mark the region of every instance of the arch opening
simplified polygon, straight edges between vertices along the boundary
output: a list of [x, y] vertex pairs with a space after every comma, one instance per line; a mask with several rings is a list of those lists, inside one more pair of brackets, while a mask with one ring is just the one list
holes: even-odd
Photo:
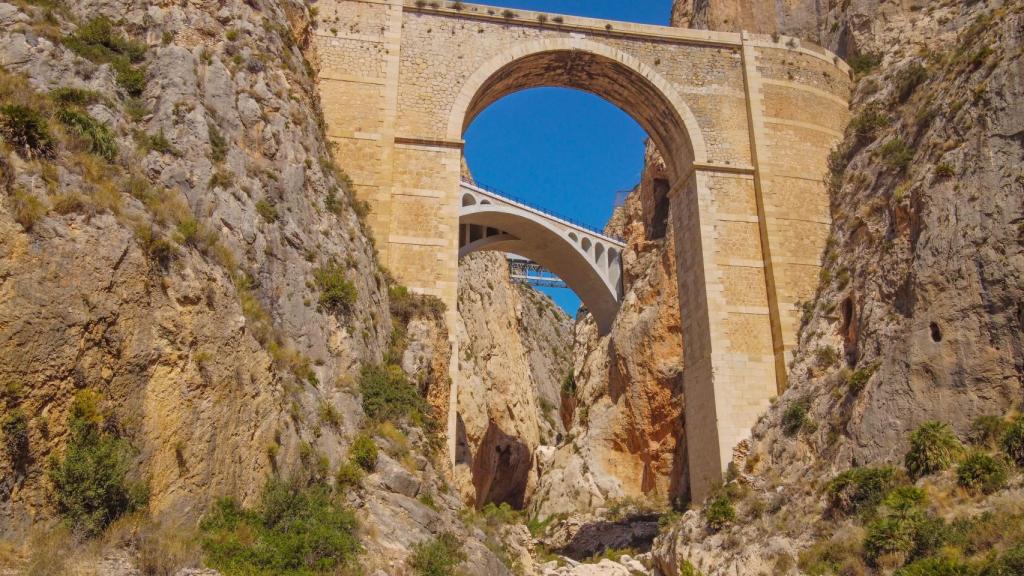
[[[542, 42], [529, 42], [517, 45], [490, 60], [468, 79], [451, 112], [448, 137], [459, 141], [473, 122], [485, 109], [506, 96], [533, 88], [567, 88], [586, 92], [610, 102], [631, 117], [642, 128], [665, 161], [665, 204], [671, 184], [691, 176], [694, 161], [706, 161], [705, 148], [695, 118], [668, 82], [638, 59], [601, 44], [579, 39], [548, 39]], [[577, 294], [594, 317], [602, 334], [609, 331], [618, 310], [623, 274], [620, 268], [621, 251], [584, 234], [567, 233], [543, 227], [536, 220], [498, 213], [502, 207], [481, 203], [461, 210], [460, 223], [492, 226], [504, 231], [504, 236], [474, 245], [472, 250], [460, 251], [460, 256], [479, 250], [496, 250], [520, 255], [534, 261], [555, 273]]]

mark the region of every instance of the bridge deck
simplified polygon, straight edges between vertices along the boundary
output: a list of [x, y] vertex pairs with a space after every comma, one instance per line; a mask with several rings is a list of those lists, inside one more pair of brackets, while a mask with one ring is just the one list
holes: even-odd
[[568, 217], [559, 215], [519, 198], [483, 185], [463, 179], [461, 183], [463, 188], [530, 212], [549, 220], [552, 220], [590, 235], [598, 237], [613, 246], [621, 249], [626, 246], [625, 240], [619, 236], [607, 234], [603, 231], [574, 220]]

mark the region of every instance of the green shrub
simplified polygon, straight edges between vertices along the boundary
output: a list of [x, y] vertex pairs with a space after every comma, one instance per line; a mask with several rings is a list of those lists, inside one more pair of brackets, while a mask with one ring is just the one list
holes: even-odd
[[948, 542], [950, 531], [950, 527], [943, 519], [931, 514], [922, 514], [917, 519], [915, 526], [915, 548], [912, 554], [911, 559], [918, 559], [933, 555], [942, 549]]
[[87, 535], [93, 535], [101, 531], [115, 519], [142, 506], [146, 499], [145, 485], [128, 480], [131, 464], [131, 450], [126, 441], [104, 430], [104, 419], [99, 409], [97, 394], [84, 390], [76, 395], [69, 420], [70, 439], [62, 457], [51, 456], [48, 474], [53, 490], [53, 497], [59, 514], [78, 530]]
[[262, 199], [256, 202], [255, 207], [257, 212], [265, 222], [270, 223], [276, 222], [279, 217], [276, 207], [264, 199]]
[[210, 189], [220, 188], [227, 189], [231, 187], [234, 183], [234, 174], [230, 171], [226, 169], [217, 168], [211, 176], [208, 185]]
[[435, 428], [436, 424], [430, 414], [430, 407], [420, 395], [418, 389], [409, 381], [400, 367], [391, 365], [387, 366], [364, 366], [360, 372], [359, 387], [362, 398], [362, 406], [367, 417], [376, 422], [390, 421], [399, 422], [408, 421], [416, 425], [425, 426], [429, 431]]
[[935, 175], [940, 178], [952, 178], [956, 174], [953, 166], [947, 163], [942, 163], [935, 167]]
[[462, 549], [461, 539], [453, 533], [444, 533], [433, 539], [414, 546], [413, 553], [408, 562], [410, 568], [419, 576], [453, 576], [460, 563], [466, 560], [466, 555]]
[[332, 187], [328, 192], [327, 196], [325, 197], [324, 204], [326, 210], [338, 216], [342, 216], [344, 205], [339, 198], [337, 194], [336, 189]]
[[50, 91], [49, 95], [51, 99], [59, 104], [70, 106], [86, 106], [101, 102], [107, 103], [106, 97], [100, 93], [92, 90], [82, 89], [70, 87], [62, 87]]
[[561, 388], [561, 392], [562, 396], [569, 397], [574, 397], [577, 389], [574, 372], [571, 369], [566, 375], [563, 380]]
[[71, 108], [60, 108], [55, 115], [57, 120], [67, 127], [71, 133], [81, 138], [87, 143], [89, 151], [109, 161], [113, 161], [117, 155], [118, 149], [115, 137], [107, 125], [101, 123], [88, 114]]
[[736, 515], [735, 509], [729, 496], [723, 493], [712, 498], [707, 505], [705, 511], [708, 528], [712, 531], [718, 531], [735, 521]]
[[323, 400], [318, 407], [318, 413], [320, 421], [332, 427], [336, 428], [340, 426], [342, 418], [335, 406], [329, 402]]
[[829, 504], [832, 509], [847, 515], [857, 513], [873, 511], [882, 501], [886, 494], [902, 482], [901, 474], [893, 467], [888, 466], [879, 468], [867, 467], [853, 468], [843, 472], [829, 483], [826, 488]]
[[882, 504], [888, 511], [899, 514], [905, 515], [921, 508], [927, 502], [927, 494], [923, 489], [910, 485], [902, 485], [896, 487], [888, 492], [882, 500]]
[[37, 111], [20, 105], [6, 105], [0, 107], [0, 136], [25, 158], [43, 157], [50, 157], [54, 149], [54, 140], [49, 131], [48, 123], [45, 117]]
[[378, 458], [378, 448], [374, 440], [367, 434], [363, 433], [356, 436], [351, 446], [349, 456], [350, 460], [363, 470], [370, 472], [375, 468]]
[[879, 53], [864, 53], [850, 56], [847, 62], [850, 67], [856, 74], [861, 75], [866, 74], [879, 66], [882, 60], [882, 55]]
[[948, 469], [956, 460], [962, 451], [962, 445], [948, 424], [936, 421], [930, 421], [922, 424], [910, 437], [910, 447], [905, 457], [905, 466], [910, 476], [914, 479]]
[[809, 400], [805, 398], [797, 401], [790, 405], [783, 414], [781, 421], [783, 433], [787, 436], [794, 436], [804, 429], [810, 421], [808, 414], [810, 406]]
[[176, 238], [180, 244], [187, 246], [196, 247], [199, 245], [200, 241], [201, 232], [199, 223], [197, 219], [190, 217], [183, 220], [176, 225]]
[[908, 145], [902, 138], [896, 137], [889, 141], [881, 147], [880, 152], [884, 163], [888, 166], [900, 172], [905, 171], [913, 159], [915, 153], [913, 148]]
[[904, 562], [927, 556], [943, 546], [950, 530], [943, 520], [927, 513], [925, 507], [927, 496], [924, 490], [910, 485], [903, 485], [891, 490], [882, 501], [883, 514], [868, 524], [864, 544], [865, 555], [870, 562], [877, 564], [880, 559], [887, 556], [895, 557]]
[[346, 278], [345, 269], [338, 264], [332, 263], [326, 266], [314, 270], [314, 280], [321, 293], [319, 300], [320, 305], [327, 311], [333, 313], [347, 313], [355, 303], [357, 296], [357, 291], [354, 285]]
[[980, 576], [1019, 576], [1024, 573], [1024, 542], [1009, 550], [981, 571]]
[[143, 154], [147, 154], [151, 151], [174, 156], [180, 156], [180, 153], [174, 148], [162, 130], [156, 134], [150, 135], [140, 131], [135, 131], [133, 136], [139, 149]]
[[974, 572], [970, 566], [956, 560], [942, 557], [919, 560], [897, 570], [893, 576], [973, 576]]
[[125, 91], [129, 96], [138, 97], [143, 93], [147, 85], [146, 74], [146, 67], [134, 66], [123, 60], [115, 60], [112, 64], [115, 74], [116, 81]]
[[405, 286], [395, 285], [389, 288], [389, 296], [390, 310], [392, 317], [403, 325], [407, 325], [413, 318], [420, 317], [430, 318], [439, 321], [443, 319], [443, 315], [446, 310], [445, 304], [438, 297], [427, 295], [421, 295], [410, 292]]
[[819, 346], [815, 351], [815, 363], [818, 368], [827, 369], [835, 365], [835, 364], [838, 359], [838, 355], [834, 347], [830, 346]]
[[95, 62], [108, 62], [118, 57], [123, 57], [134, 62], [141, 61], [145, 54], [146, 48], [145, 44], [128, 39], [114, 30], [112, 21], [105, 17], [101, 16], [92, 19], [78, 28], [74, 35], [65, 39], [64, 44], [80, 55]]
[[973, 420], [970, 435], [970, 441], [975, 445], [991, 449], [999, 447], [1000, 443], [1010, 428], [1010, 423], [1000, 416], [988, 415], [977, 417], [974, 421]]
[[844, 141], [840, 141], [830, 150], [827, 160], [826, 186], [829, 193], [833, 195], [840, 192], [844, 181], [846, 171], [854, 151], [852, 144]]
[[35, 223], [45, 215], [47, 211], [46, 205], [33, 194], [18, 186], [11, 194], [11, 210], [15, 219], [26, 231], [30, 231], [33, 227]]
[[871, 563], [876, 563], [883, 556], [896, 555], [906, 560], [916, 548], [916, 524], [915, 519], [896, 516], [879, 518], [873, 521], [868, 525], [864, 543], [865, 554]]
[[1019, 466], [1024, 467], [1024, 416], [1015, 419], [1004, 434], [1002, 440], [1002, 447], [1009, 458]]
[[683, 560], [680, 569], [679, 576], [704, 576], [702, 572], [695, 567], [691, 562], [687, 560]]
[[0, 431], [3, 435], [4, 451], [11, 463], [17, 466], [25, 462], [29, 453], [28, 420], [23, 411], [17, 407], [6, 412], [0, 420]]
[[218, 501], [211, 512], [200, 524], [202, 546], [206, 554], [207, 564], [227, 575], [294, 576], [333, 575], [347, 569], [356, 569], [361, 548], [357, 533], [358, 524], [354, 514], [337, 501], [324, 486], [305, 486], [297, 482], [272, 479], [264, 486], [258, 508], [245, 510], [234, 500], [229, 498]]
[[226, 157], [228, 149], [228, 145], [225, 139], [214, 124], [208, 122], [208, 137], [211, 147], [211, 159], [215, 162], [222, 162]]
[[863, 109], [859, 114], [851, 119], [849, 126], [849, 130], [855, 135], [858, 142], [862, 144], [874, 140], [882, 129], [889, 125], [891, 121], [889, 117], [878, 104], [870, 104]]
[[957, 470], [957, 481], [960, 486], [971, 491], [986, 494], [990, 494], [999, 490], [1006, 486], [1008, 478], [1008, 472], [1007, 467], [1002, 460], [981, 452], [973, 452], [961, 461]]
[[522, 515], [508, 504], [504, 502], [499, 505], [489, 501], [480, 511], [487, 525], [492, 526], [499, 526], [522, 523]]
[[849, 392], [855, 395], [859, 394], [864, 388], [877, 369], [878, 363], [869, 366], [857, 369], [850, 373], [847, 382]]
[[113, 68], [117, 82], [130, 96], [138, 96], [144, 91], [146, 83], [144, 67], [133, 66], [144, 58], [146, 50], [145, 44], [128, 39], [114, 30], [112, 22], [107, 17], [97, 17], [80, 26], [74, 35], [64, 38], [63, 44], [81, 56], [97, 63], [109, 63]]
[[363, 477], [363, 469], [357, 464], [353, 462], [343, 462], [339, 467], [336, 476], [336, 484], [339, 488], [343, 489], [361, 486]]
[[[552, 515], [542, 519], [538, 516], [529, 519], [527, 523], [527, 527], [530, 533], [534, 538], [538, 538], [546, 533], [547, 529], [558, 517], [557, 515]], [[662, 519], [669, 515], [662, 515], [659, 519], [659, 528], [661, 528], [663, 523]]]

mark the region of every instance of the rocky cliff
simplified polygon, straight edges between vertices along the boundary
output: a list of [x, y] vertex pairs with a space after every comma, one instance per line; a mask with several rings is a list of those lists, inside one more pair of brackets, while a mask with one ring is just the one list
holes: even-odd
[[564, 434], [560, 397], [561, 385], [571, 370], [572, 352], [571, 319], [547, 297], [530, 287], [511, 283], [505, 257], [498, 253], [485, 252], [467, 256], [459, 265], [459, 321], [458, 328], [460, 384], [458, 399], [458, 443], [456, 474], [465, 498], [479, 506], [506, 503], [519, 509], [530, 499], [536, 486], [538, 448], [556, 445]]
[[616, 212], [608, 226], [608, 232], [625, 238], [628, 246], [623, 252], [625, 296], [611, 333], [600, 337], [593, 319], [583, 313], [577, 321], [575, 332], [574, 379], [563, 388], [562, 403], [568, 430], [565, 440], [553, 454], [542, 454], [540, 486], [531, 508], [542, 517], [558, 513], [592, 511], [625, 499], [643, 500], [660, 507], [687, 494], [682, 411], [682, 342], [671, 228], [667, 216], [667, 189], [659, 156], [651, 149], [643, 181]]
[[[935, 3], [854, 1], [832, 6], [816, 33], [833, 50], [846, 46], [858, 79], [850, 128], [830, 162], [829, 183], [833, 224], [817, 296], [806, 304], [799, 345], [790, 368], [790, 388], [756, 428], [746, 457], [735, 464], [732, 483], [703, 510], [688, 513], [673, 533], [659, 540], [657, 555], [664, 573], [697, 567], [710, 574], [833, 570], [819, 573], [887, 573], [908, 562], [907, 574], [996, 573], [1004, 550], [1020, 542], [1019, 532], [994, 526], [1020, 524], [1020, 476], [1012, 473], [981, 493], [971, 488], [974, 461], [985, 460], [1000, 478], [1006, 456], [983, 441], [985, 425], [1000, 431], [1002, 418], [1021, 408], [1024, 361], [1021, 303], [1024, 269], [1021, 234], [1024, 144], [1024, 85], [1021, 81], [1024, 16], [1020, 3], [985, 2]], [[870, 489], [864, 478], [902, 474], [903, 467], [922, 494], [911, 504], [904, 498], [914, 490], [886, 494], [887, 487], [907, 481], [880, 480]], [[991, 539], [970, 544], [955, 539], [956, 526], [995, 531]], [[928, 541], [925, 526], [939, 526], [945, 537]], [[972, 461], [954, 457], [971, 440]], [[939, 462], [929, 460], [936, 446], [948, 446]], [[853, 492], [865, 500], [856, 506], [843, 503]], [[855, 509], [869, 510], [856, 520], [843, 513]], [[906, 546], [885, 529], [903, 530]], [[951, 572], [930, 571], [944, 561]], [[937, 464], [921, 472], [921, 459]], [[1002, 444], [1012, 456], [1012, 438]]]
[[[845, 18], [850, 3], [832, 2], [825, 3], [815, 0], [678, 0], [672, 3], [671, 25], [683, 27], [736, 32], [744, 31], [763, 34], [783, 33], [819, 44], [833, 46], [836, 53], [845, 56], [850, 48], [850, 26], [862, 29], [871, 25], [871, 18], [853, 19]], [[883, 19], [906, 9], [917, 9], [927, 4], [927, 0], [912, 0], [911, 2], [889, 3], [874, 2], [872, 7], [878, 10], [877, 14]], [[870, 11], [865, 10], [862, 15], [870, 15]]]
[[[312, 9], [305, 2], [251, 0], [222, 3], [146, 3], [105, 0], [72, 3], [20, 0], [0, 5], [0, 382], [4, 449], [0, 459], [0, 549], [0, 569], [55, 574], [74, 569], [113, 573], [111, 555], [152, 574], [199, 563], [195, 525], [201, 515], [224, 520], [202, 527], [209, 561], [219, 529], [271, 519], [212, 510], [215, 498], [232, 497], [238, 506], [268, 514], [278, 496], [291, 489], [293, 511], [312, 501], [313, 522], [335, 522], [332, 539], [358, 537], [360, 544], [329, 560], [348, 569], [359, 546], [368, 572], [400, 573], [415, 550], [458, 543], [454, 561], [502, 575], [506, 567], [458, 517], [461, 501], [449, 491], [429, 408], [418, 408], [420, 394], [436, 409], [447, 400], [447, 337], [436, 303], [409, 295], [380, 268], [362, 220], [367, 208], [349, 195], [350, 182], [336, 163], [323, 132], [308, 43]], [[261, 542], [272, 542], [274, 526], [268, 525], [249, 535]], [[97, 500], [83, 482], [97, 482]], [[284, 562], [284, 551], [266, 562]]]
[[[352, 415], [354, 403], [338, 385], [363, 362], [379, 361], [389, 335], [387, 299], [369, 241], [351, 205], [321, 134], [313, 79], [299, 48], [309, 32], [303, 4], [238, 5], [214, 11], [204, 6], [149, 7], [117, 1], [77, 3], [56, 9], [3, 5], [0, 60], [5, 63], [4, 99], [9, 105], [52, 107], [54, 129], [67, 133], [67, 143], [45, 153], [19, 150], [13, 137], [4, 148], [5, 200], [3, 213], [0, 372], [23, 391], [12, 402], [34, 418], [30, 433], [30, 461], [41, 464], [65, 438], [64, 419], [75, 389], [95, 389], [109, 404], [128, 435], [136, 439], [144, 474], [152, 477], [150, 506], [155, 513], [194, 514], [215, 494], [238, 493], [249, 498], [273, 466], [266, 447], [277, 444], [276, 465], [286, 470], [296, 463], [300, 439], [314, 423], [289, 418], [290, 412], [313, 413], [324, 402]], [[19, 529], [42, 513], [40, 466], [30, 466], [25, 476], [5, 474], [4, 521], [7, 529]], [[132, 86], [108, 59], [113, 39], [138, 35], [140, 79]], [[325, 452], [342, 453], [344, 431], [356, 425], [350, 418], [337, 429], [325, 428], [316, 442]], [[326, 301], [324, 280], [351, 287], [351, 300]], [[124, 23], [111, 32], [113, 19]]]

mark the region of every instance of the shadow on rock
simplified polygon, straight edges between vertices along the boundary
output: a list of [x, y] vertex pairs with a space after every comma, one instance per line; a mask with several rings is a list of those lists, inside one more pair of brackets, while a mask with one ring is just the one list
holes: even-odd
[[602, 521], [585, 524], [575, 534], [566, 546], [559, 550], [560, 553], [575, 560], [581, 561], [602, 553], [607, 549], [633, 549], [640, 553], [650, 551], [653, 540], [658, 535], [658, 515], [640, 515], [617, 521]]

